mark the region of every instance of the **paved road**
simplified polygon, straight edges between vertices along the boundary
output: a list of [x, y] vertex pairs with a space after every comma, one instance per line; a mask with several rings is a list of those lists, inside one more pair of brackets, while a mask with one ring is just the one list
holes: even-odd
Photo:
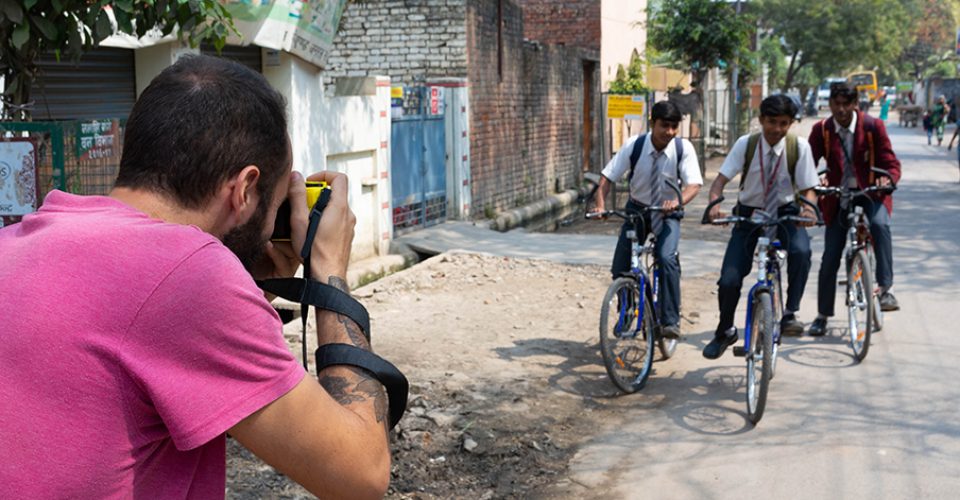
[[[836, 329], [823, 339], [786, 339], [764, 418], [755, 429], [745, 418], [742, 360], [729, 354], [714, 362], [703, 359], [699, 351], [711, 334], [707, 331], [688, 337], [675, 358], [660, 364], [643, 393], [617, 399], [624, 410], [623, 420], [609, 423], [573, 459], [570, 485], [560, 485], [547, 496], [650, 498], [655, 495], [668, 498], [748, 498], [752, 496], [779, 498], [956, 498], [960, 489], [960, 346], [960, 187], [955, 152], [948, 156], [944, 148], [930, 147], [917, 129], [903, 129], [893, 124], [890, 130], [895, 149], [903, 163], [904, 177], [897, 193], [893, 225], [897, 293], [903, 310], [888, 315], [885, 330], [876, 338], [864, 364], [855, 365], [839, 329], [841, 321], [830, 323]], [[816, 280], [822, 236], [815, 236], [814, 265], [804, 302], [808, 321], [814, 312]], [[715, 304], [703, 304], [708, 325], [716, 320]], [[713, 267], [719, 267], [719, 256], [714, 256]]]
[[[897, 295], [903, 310], [887, 315], [885, 330], [876, 337], [865, 363], [855, 365], [837, 319], [829, 336], [816, 340], [809, 337], [785, 339], [765, 418], [755, 429], [746, 419], [744, 405], [744, 362], [728, 353], [718, 361], [707, 361], [699, 353], [713, 331], [689, 332], [674, 358], [658, 364], [644, 392], [602, 403], [621, 407], [623, 419], [598, 423], [598, 431], [572, 460], [570, 478], [542, 494], [548, 498], [749, 498], [758, 495], [775, 498], [956, 498], [960, 489], [960, 271], [960, 183], [955, 152], [948, 154], [944, 147], [928, 146], [921, 130], [900, 128], [894, 119], [888, 121], [895, 150], [903, 163], [904, 175], [896, 199], [893, 227]], [[439, 251], [462, 248], [502, 255], [546, 258], [564, 262], [608, 265], [613, 236], [544, 234], [513, 231], [504, 235], [465, 223], [450, 223], [403, 237], [401, 241]], [[724, 243], [686, 239], [681, 249], [685, 277], [718, 272]], [[815, 312], [817, 270], [822, 249], [822, 229], [813, 231], [814, 262], [800, 317], [809, 322]], [[699, 306], [704, 326], [716, 323], [716, 303], [712, 301]], [[795, 131], [805, 135], [815, 120], [805, 120]]]

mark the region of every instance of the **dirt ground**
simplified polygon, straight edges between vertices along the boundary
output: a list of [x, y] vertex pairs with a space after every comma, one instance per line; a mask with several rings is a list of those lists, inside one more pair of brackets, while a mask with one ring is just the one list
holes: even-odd
[[[624, 404], [604, 371], [597, 340], [599, 306], [609, 279], [605, 266], [571, 266], [539, 261], [456, 253], [440, 255], [353, 292], [370, 310], [375, 351], [394, 362], [411, 381], [408, 412], [392, 434], [393, 476], [388, 498], [400, 499], [549, 497], [544, 488], [564, 484], [567, 463], [579, 446], [616, 414], [622, 414]], [[298, 498], [310, 495], [231, 441], [228, 450], [228, 498]], [[683, 302], [690, 304], [712, 299], [715, 278], [684, 279]], [[299, 353], [299, 322], [292, 322], [284, 330], [293, 351]], [[685, 332], [701, 332], [697, 314], [691, 313], [681, 322]]]

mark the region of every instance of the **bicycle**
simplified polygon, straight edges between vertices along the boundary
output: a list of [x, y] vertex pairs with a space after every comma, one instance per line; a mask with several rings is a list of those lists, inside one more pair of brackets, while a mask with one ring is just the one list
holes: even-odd
[[846, 303], [848, 315], [848, 329], [851, 347], [857, 362], [862, 362], [868, 354], [872, 333], [879, 331], [883, 328], [883, 316], [879, 299], [881, 291], [875, 282], [875, 259], [869, 221], [862, 205], [853, 203], [859, 199], [864, 199], [868, 203], [873, 203], [868, 194], [875, 192], [894, 192], [896, 186], [887, 172], [876, 168], [870, 168], [874, 174], [883, 176], [891, 180], [891, 185], [886, 187], [874, 186], [855, 190], [847, 187], [831, 186], [820, 186], [815, 188], [816, 194], [824, 196], [837, 196], [842, 206], [852, 207], [846, 214], [848, 227], [845, 259], [846, 278], [843, 283], [846, 287]]
[[[775, 374], [777, 357], [781, 341], [780, 322], [783, 312], [783, 299], [781, 277], [781, 268], [787, 252], [778, 240], [762, 236], [758, 238], [755, 254], [757, 282], [752, 285], [748, 294], [746, 321], [742, 346], [733, 346], [734, 356], [744, 357], [746, 361], [746, 398], [748, 419], [755, 425], [760, 421], [764, 413], [769, 385]], [[788, 222], [812, 222], [823, 224], [816, 205], [803, 198], [797, 198], [802, 202], [814, 208], [817, 217], [816, 221], [796, 215], [777, 216], [756, 208], [750, 217], [735, 215], [710, 220], [709, 213], [713, 207], [725, 200], [721, 196], [708, 205], [701, 220], [701, 224], [725, 225], [731, 223], [749, 223], [755, 225], [754, 231]]]
[[[586, 214], [584, 218], [593, 219], [614, 216], [624, 219], [633, 227], [626, 233], [631, 242], [631, 269], [613, 281], [606, 291], [601, 308], [600, 321], [600, 345], [606, 371], [613, 382], [619, 389], [627, 393], [632, 393], [644, 388], [652, 367], [654, 345], [655, 341], [663, 359], [669, 359], [675, 352], [679, 340], [666, 338], [661, 335], [662, 326], [659, 316], [659, 287], [660, 265], [654, 254], [656, 235], [651, 231], [644, 242], [639, 241], [638, 235], [646, 233], [645, 218], [650, 214], [663, 211], [661, 207], [646, 207], [639, 211], [611, 210]], [[671, 216], [682, 218], [683, 209], [681, 192], [674, 182], [664, 180], [674, 191], [681, 205]]]

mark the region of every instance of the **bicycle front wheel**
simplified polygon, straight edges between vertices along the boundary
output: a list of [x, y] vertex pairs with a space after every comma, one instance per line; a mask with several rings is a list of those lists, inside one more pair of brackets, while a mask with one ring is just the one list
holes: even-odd
[[757, 293], [754, 299], [751, 329], [751, 342], [746, 356], [747, 364], [747, 412], [749, 420], [755, 425], [759, 422], [764, 413], [769, 384], [772, 377], [773, 353], [773, 312], [772, 297], [765, 290]]
[[644, 300], [641, 308], [641, 292], [637, 283], [633, 278], [622, 277], [615, 280], [607, 290], [601, 309], [600, 322], [600, 342], [601, 352], [606, 370], [613, 383], [621, 390], [628, 393], [636, 392], [645, 385], [651, 370], [654, 346], [653, 315], [649, 301]]
[[854, 254], [849, 264], [848, 273], [847, 290], [848, 326], [850, 340], [855, 359], [860, 362], [866, 357], [869, 350], [873, 326], [874, 295], [872, 270], [865, 251], [861, 250]]

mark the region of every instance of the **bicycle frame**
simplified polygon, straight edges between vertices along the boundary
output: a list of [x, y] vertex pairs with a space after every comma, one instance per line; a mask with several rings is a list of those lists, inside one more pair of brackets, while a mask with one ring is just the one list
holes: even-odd
[[[758, 240], [755, 261], [757, 265], [757, 281], [751, 288], [748, 295], [746, 318], [746, 324], [744, 330], [744, 346], [750, 346], [752, 338], [753, 314], [754, 298], [759, 291], [767, 291], [773, 298], [777, 292], [774, 286], [774, 279], [779, 280], [780, 268], [780, 259], [776, 252], [780, 249], [779, 241], [771, 241], [766, 237], [760, 237]], [[780, 340], [779, 324], [774, 325], [774, 343], [778, 344]], [[779, 305], [774, 303], [775, 308]]]
[[[654, 325], [659, 323], [658, 309], [659, 269], [655, 262], [649, 266], [645, 266], [642, 261], [643, 257], [653, 251], [653, 242], [654, 236], [648, 237], [651, 243], [641, 244], [637, 235], [643, 232], [643, 222], [642, 218], [636, 221], [633, 229], [627, 231], [627, 236], [631, 243], [631, 269], [630, 273], [638, 282], [638, 286], [641, 291], [637, 311], [636, 334], [643, 324], [646, 301], [650, 299]], [[650, 283], [649, 274], [652, 270], [654, 282]], [[621, 320], [623, 322], [625, 311], [621, 310]]]

